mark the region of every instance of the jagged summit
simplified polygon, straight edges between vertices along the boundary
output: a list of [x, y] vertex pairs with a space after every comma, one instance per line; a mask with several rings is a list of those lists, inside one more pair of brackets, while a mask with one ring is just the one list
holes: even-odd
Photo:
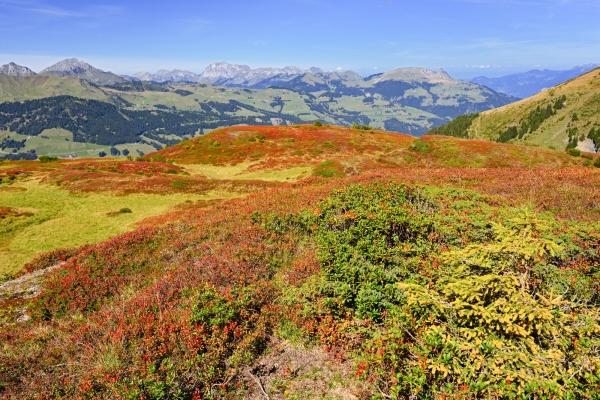
[[231, 64], [223, 61], [221, 62], [215, 62], [206, 67], [202, 73], [201, 77], [203, 81], [207, 81], [223, 79], [229, 79], [234, 78], [240, 75], [244, 75], [250, 72], [251, 68], [247, 65], [243, 65]]
[[152, 74], [148, 72], [140, 72], [135, 74], [134, 77], [140, 80], [145, 81], [152, 81], [161, 83], [164, 82], [200, 82], [200, 75], [190, 71], [174, 69], [175, 70], [159, 69], [156, 73]]
[[40, 75], [71, 77], [83, 79], [98, 85], [111, 85], [125, 82], [130, 80], [112, 73], [96, 68], [86, 62], [78, 60], [77, 58], [70, 58], [61, 61], [41, 71]]
[[230, 64], [226, 62], [217, 62], [211, 64], [202, 72], [200, 81], [209, 83], [234, 86], [236, 85], [251, 86], [271, 78], [279, 76], [283, 79], [300, 75], [307, 72], [296, 66], [289, 66], [282, 68], [259, 68], [253, 69], [246, 65]]
[[390, 80], [414, 80], [433, 79], [452, 80], [453, 78], [443, 69], [434, 70], [426, 68], [416, 67], [408, 67], [404, 68], [400, 68], [387, 72], [376, 78], [377, 81]]
[[46, 68], [39, 73], [44, 75], [67, 74], [80, 73], [85, 71], [100, 70], [96, 68], [85, 62], [81, 61], [76, 58], [70, 58], [59, 62], [51, 66]]
[[26, 67], [18, 65], [13, 62], [0, 66], [0, 74], [19, 77], [23, 77], [36, 75], [36, 73], [30, 69]]
[[[153, 74], [146, 72], [139, 72], [133, 76], [143, 81], [166, 82], [199, 82], [230, 86], [253, 86], [269, 79], [269, 83], [276, 83], [279, 81], [284, 81], [306, 73], [311, 73], [314, 75], [322, 74], [325, 72], [320, 68], [312, 67], [308, 70], [304, 70], [296, 66], [287, 66], [283, 68], [269, 68], [271, 67], [253, 69], [247, 65], [237, 64], [231, 64], [224, 61], [212, 63], [204, 69], [202, 73], [198, 74], [193, 72], [181, 70], [168, 70], [162, 69]], [[275, 81], [270, 82], [271, 78]]]

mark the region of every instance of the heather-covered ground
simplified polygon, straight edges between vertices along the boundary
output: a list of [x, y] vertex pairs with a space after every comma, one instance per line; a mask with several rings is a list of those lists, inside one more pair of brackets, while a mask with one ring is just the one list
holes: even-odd
[[[0, 292], [1, 315], [0, 392], [8, 398], [344, 398], [592, 398], [599, 387], [600, 316], [598, 312], [599, 172], [588, 159], [542, 149], [433, 137], [418, 139], [385, 133], [309, 126], [297, 128], [228, 128], [148, 156], [145, 161], [65, 164], [47, 171], [43, 182], [66, 193], [94, 195], [112, 182], [119, 197], [201, 193], [209, 183], [225, 190], [243, 185], [246, 197], [217, 202], [203, 200], [184, 203], [168, 213], [145, 221], [140, 227], [101, 243], [46, 253], [24, 267], [22, 275], [58, 265], [41, 283], [41, 294], [28, 299]], [[287, 170], [299, 167], [309, 168], [293, 179], [245, 180], [243, 174]], [[201, 170], [219, 174], [221, 181], [201, 174]], [[1, 210], [10, 218], [16, 218], [14, 209]], [[31, 321], [14, 323], [26, 313]], [[172, 183], [187, 180], [192, 183], [178, 187]], [[169, 183], [147, 185], [152, 180]]]

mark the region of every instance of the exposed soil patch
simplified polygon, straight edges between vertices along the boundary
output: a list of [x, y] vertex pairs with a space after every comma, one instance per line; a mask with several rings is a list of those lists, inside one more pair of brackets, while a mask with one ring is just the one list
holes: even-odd
[[338, 360], [324, 350], [318, 347], [308, 349], [293, 345], [289, 342], [274, 339], [273, 350], [267, 355], [258, 360], [253, 369], [246, 370], [244, 378], [250, 391], [243, 396], [248, 399], [345, 399], [343, 400], [370, 398], [375, 394], [366, 382], [354, 378], [356, 375], [354, 366], [349, 363]]
[[0, 206], [0, 220], [9, 217], [17, 217], [26, 216], [24, 217], [32, 216], [33, 214], [29, 212], [21, 212], [13, 208]]
[[10, 186], [2, 186], [4, 187], [0, 187], [0, 192], [19, 192], [26, 191], [27, 189], [22, 187]]
[[0, 284], [0, 326], [5, 324], [26, 322], [30, 319], [25, 306], [26, 300], [31, 299], [37, 296], [41, 293], [41, 283], [43, 279], [47, 274], [60, 267], [63, 263], [61, 262], [44, 269], [38, 270], [24, 275], [18, 278]]

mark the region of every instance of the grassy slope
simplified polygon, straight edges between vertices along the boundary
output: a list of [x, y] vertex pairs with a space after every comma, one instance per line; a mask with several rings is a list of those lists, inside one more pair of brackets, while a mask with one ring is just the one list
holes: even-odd
[[[171, 187], [176, 182], [191, 180], [184, 192], [223, 179], [253, 177], [293, 180], [307, 173], [322, 173], [324, 161], [332, 161], [343, 179], [307, 179], [201, 211], [193, 204], [181, 213], [160, 219], [174, 223], [146, 227], [101, 243], [72, 258], [44, 284], [43, 295], [33, 300], [0, 304], [0, 317], [12, 315], [9, 307], [29, 306], [37, 321], [0, 328], [5, 345], [0, 356], [0, 392], [10, 398], [45, 397], [218, 397], [225, 398], [260, 397], [257, 378], [272, 397], [302, 398], [320, 382], [327, 384], [316, 396], [362, 397], [391, 396], [422, 391], [457, 398], [480, 398], [502, 392], [497, 398], [515, 398], [525, 382], [533, 380], [530, 390], [544, 398], [535, 381], [562, 351], [574, 353], [589, 343], [570, 336], [541, 363], [521, 367], [520, 360], [536, 346], [524, 346], [519, 336], [505, 348], [496, 335], [491, 347], [456, 334], [468, 325], [440, 330], [449, 334], [438, 339], [433, 324], [446, 317], [443, 303], [435, 319], [428, 300], [412, 308], [401, 304], [389, 318], [377, 319], [378, 307], [402, 280], [420, 284], [426, 294], [449, 276], [445, 257], [469, 244], [496, 245], [489, 222], [508, 224], [525, 207], [552, 227], [552, 235], [569, 249], [566, 255], [549, 259], [537, 254], [543, 280], [556, 279], [559, 290], [582, 300], [599, 285], [594, 279], [600, 172], [583, 166], [585, 160], [550, 150], [434, 136], [418, 139], [403, 135], [328, 127], [233, 127], [148, 155], [148, 159], [175, 161], [175, 165], [152, 162], [87, 162], [35, 167], [52, 185], [39, 187], [75, 202], [95, 199], [106, 186], [137, 191]], [[345, 374], [332, 376], [330, 368], [313, 368], [309, 375], [294, 367], [306, 351], [280, 351], [276, 344], [281, 339], [320, 345], [344, 362]], [[560, 378], [576, 389], [598, 390], [594, 374], [576, 372], [581, 359], [571, 356]], [[350, 241], [344, 251], [363, 248], [364, 254], [349, 258], [322, 259], [336, 246], [326, 246], [335, 234]], [[511, 356], [495, 376], [494, 387], [473, 378], [491, 371], [473, 364], [501, 358]], [[403, 186], [386, 188], [393, 183], [413, 187], [408, 204], [397, 203]], [[458, 362], [455, 372], [445, 374], [448, 353]], [[583, 308], [567, 315], [562, 325], [574, 324]], [[29, 266], [35, 270], [54, 260], [50, 255]], [[6, 187], [33, 184], [33, 175]], [[276, 356], [283, 358], [270, 369], [263, 363]], [[356, 271], [339, 270], [332, 269], [347, 264], [356, 265]], [[36, 163], [12, 163], [25, 171]], [[390, 287], [382, 294], [379, 286], [391, 279]], [[339, 393], [340, 387], [356, 387], [352, 393]], [[563, 314], [558, 308], [548, 313], [557, 318]], [[461, 321], [461, 316], [449, 315], [448, 321]], [[581, 333], [595, 342], [596, 333]], [[380, 185], [364, 192], [360, 188], [374, 184]], [[366, 290], [357, 298], [355, 292], [363, 286]], [[365, 380], [361, 388], [353, 382], [357, 379]], [[432, 248], [417, 247], [431, 241]], [[133, 194], [115, 200], [135, 199]], [[355, 279], [353, 285], [340, 279]], [[474, 291], [483, 285], [468, 285]], [[391, 302], [405, 301], [399, 295]], [[547, 305], [534, 303], [541, 311]]]
[[[31, 217], [10, 218], [2, 221], [3, 230], [1, 258], [4, 272], [13, 272], [40, 252], [104, 240], [111, 236], [132, 229], [134, 222], [172, 210], [172, 206], [187, 200], [222, 198], [242, 195], [314, 175], [327, 177], [353, 175], [379, 169], [446, 167], [487, 168], [510, 167], [542, 167], [549, 168], [579, 166], [590, 161], [545, 149], [431, 136], [420, 139], [382, 131], [366, 131], [336, 127], [303, 125], [295, 127], [235, 127], [219, 130], [149, 155], [144, 159], [158, 161], [153, 163], [117, 161], [108, 159], [101, 162], [85, 161], [56, 163], [47, 171], [38, 163], [4, 163], [0, 174], [5, 176], [0, 195], [0, 205], [34, 213]], [[129, 207], [136, 212], [115, 218], [101, 218], [103, 214], [122, 208]], [[24, 167], [30, 177], [9, 181], [7, 176]], [[71, 217], [67, 225], [80, 228], [64, 230], [59, 229]], [[58, 142], [62, 144], [61, 132], [55, 132]], [[180, 167], [172, 167], [160, 161], [172, 162]], [[24, 192], [14, 192], [19, 188], [26, 188]]]
[[[104, 241], [115, 235], [129, 231], [135, 227], [135, 223], [151, 216], [162, 214], [172, 210], [174, 206], [189, 200], [207, 199], [212, 197], [189, 194], [173, 194], [169, 195], [133, 194], [129, 196], [116, 196], [109, 194], [77, 195], [53, 186], [40, 184], [38, 180], [32, 179], [8, 187], [0, 186], [0, 204], [34, 215], [4, 219], [0, 221], [0, 274], [17, 272], [25, 263], [31, 261], [36, 255], [56, 249], [76, 246]], [[129, 208], [134, 212], [111, 217], [106, 215], [119, 209]], [[27, 189], [24, 191], [12, 191], [1, 190], [6, 189]]]
[[86, 81], [74, 78], [46, 76], [19, 77], [15, 77], [4, 75], [0, 75], [0, 102], [8, 102], [29, 100], [62, 95], [69, 95], [80, 98], [104, 101], [108, 101], [109, 98], [104, 91], [90, 84]]
[[329, 126], [319, 127], [302, 125], [294, 127], [233, 127], [213, 132], [209, 135], [185, 141], [175, 146], [147, 155], [146, 159], [166, 160], [181, 164], [237, 165], [241, 163], [250, 163], [247, 170], [278, 169], [300, 166], [316, 166], [328, 161], [336, 161], [345, 174], [352, 174], [378, 168], [419, 167], [528, 167], [532, 166], [561, 167], [580, 165], [589, 160], [571, 157], [560, 152], [528, 146], [518, 146], [437, 136], [427, 136], [417, 139], [411, 136], [379, 131], [368, 131]]
[[[475, 121], [469, 130], [469, 137], [486, 140], [496, 140], [499, 134], [511, 126], [516, 124], [539, 106], [545, 108], [550, 100], [566, 94], [567, 98], [566, 107], [544, 122], [537, 131], [516, 142], [560, 149], [564, 149], [568, 141], [567, 126], [578, 128], [578, 134], [586, 136], [591, 128], [600, 126], [600, 68], [524, 100], [493, 110], [485, 112]], [[572, 117], [575, 112], [578, 117], [579, 121], [572, 121]]]
[[[36, 255], [56, 249], [103, 241], [113, 236], [134, 229], [136, 223], [148, 218], [176, 211], [189, 202], [239, 197], [256, 190], [261, 181], [246, 183], [248, 179], [255, 180], [265, 175], [266, 180], [278, 179], [276, 174], [257, 174], [240, 178], [232, 183], [221, 178], [209, 181], [203, 176], [195, 177], [173, 166], [158, 163], [126, 162], [107, 159], [100, 162], [89, 160], [76, 163], [67, 162], [43, 164], [35, 162], [6, 162], [1, 164], [0, 175], [3, 179], [0, 189], [0, 206], [8, 208], [9, 216], [2, 215], [0, 221], [0, 274], [17, 272], [25, 263], [31, 261]], [[110, 216], [106, 214], [128, 208], [134, 212]]]
[[[66, 94], [83, 98], [110, 101], [110, 95], [116, 95], [134, 104], [134, 108], [142, 110], [152, 110], [156, 104], [174, 107], [179, 110], [202, 111], [199, 102], [217, 102], [226, 103], [230, 100], [235, 100], [261, 110], [277, 113], [281, 107], [269, 105], [279, 96], [284, 102], [282, 113], [296, 115], [307, 122], [319, 119], [331, 123], [340, 123], [336, 119], [322, 113], [311, 110], [303, 100], [309, 97], [290, 90], [274, 89], [247, 90], [209, 85], [174, 85], [170, 92], [123, 92], [106, 88], [99, 89], [77, 79], [58, 77], [37, 77], [19, 78], [0, 76], [0, 102], [20, 101]], [[362, 98], [343, 96], [328, 105], [335, 115], [335, 109], [343, 107], [347, 110], [361, 112], [373, 120], [372, 125], [383, 129], [383, 121], [390, 118], [396, 118], [402, 121], [423, 124], [423, 117], [432, 118], [432, 114], [409, 107], [389, 106], [389, 102], [377, 101], [374, 106], [362, 103]], [[260, 115], [246, 109], [230, 114], [235, 116]], [[173, 92], [180, 89], [193, 92], [192, 96], [182, 96]], [[327, 99], [323, 98], [318, 101], [327, 103]]]
[[[224, 103], [234, 100], [261, 110], [276, 112], [280, 111], [280, 106], [270, 106], [278, 96], [285, 103], [281, 113], [295, 115], [306, 121], [313, 121], [317, 119], [330, 123], [340, 123], [336, 119], [327, 114], [312, 110], [308, 106], [304, 101], [308, 96], [290, 90], [280, 89], [246, 89], [223, 87], [208, 85], [178, 85], [173, 87], [174, 91], [179, 89], [194, 92], [188, 96], [181, 96], [173, 92], [143, 92], [139, 93], [119, 92], [107, 89], [108, 92], [114, 92], [128, 101], [136, 105], [137, 109], [153, 109], [156, 104], [164, 105], [182, 110], [201, 111], [199, 103], [212, 101]], [[410, 107], [403, 107], [396, 105], [390, 106], [388, 101], [375, 101], [374, 105], [367, 104], [362, 102], [362, 97], [343, 96], [339, 98], [335, 98], [333, 102], [328, 102], [329, 98], [319, 98], [318, 103], [326, 103], [333, 115], [341, 108], [366, 115], [372, 120], [371, 125], [383, 129], [383, 121], [392, 118], [396, 118], [400, 121], [423, 124], [423, 118], [436, 118], [433, 114]], [[260, 115], [249, 111], [245, 110], [231, 114], [234, 115]], [[318, 92], [313, 94], [317, 97], [322, 93]]]
[[[20, 141], [26, 139], [25, 148], [18, 150], [23, 152], [34, 149], [38, 155], [58, 156], [64, 158], [70, 157], [81, 158], [90, 158], [99, 157], [99, 153], [103, 150], [106, 154], [110, 154], [111, 146], [107, 146], [89, 143], [79, 142], [74, 142], [72, 133], [66, 130], [54, 128], [45, 130], [38, 136], [31, 137], [7, 131], [0, 131], [0, 140], [8, 137]], [[157, 150], [153, 147], [146, 144], [136, 144], [135, 143], [118, 145], [114, 146], [121, 151], [125, 149], [129, 150], [131, 156], [136, 157], [139, 155], [138, 150], [146, 154]], [[4, 153], [0, 150], [0, 154]]]

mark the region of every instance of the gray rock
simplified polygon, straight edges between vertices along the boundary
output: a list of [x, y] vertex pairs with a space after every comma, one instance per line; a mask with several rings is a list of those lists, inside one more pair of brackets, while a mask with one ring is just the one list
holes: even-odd
[[183, 70], [179, 70], [175, 69], [170, 71], [165, 69], [161, 69], [154, 74], [151, 74], [147, 72], [140, 72], [134, 75], [134, 77], [142, 81], [151, 81], [160, 83], [167, 82], [189, 82], [196, 83], [200, 81], [200, 75], [193, 72]]
[[74, 58], [70, 58], [59, 62], [41, 71], [40, 75], [56, 76], [80, 78], [97, 85], [112, 85], [126, 82], [129, 80], [110, 72], [106, 72], [100, 69], [94, 67], [87, 63]]
[[[179, 82], [208, 83], [217, 85], [239, 87], [266, 87], [290, 80], [308, 73], [315, 75], [321, 75], [326, 73], [320, 68], [312, 67], [308, 70], [304, 70], [296, 66], [289, 66], [282, 68], [259, 68], [253, 69], [246, 65], [232, 64], [224, 62], [215, 62], [207, 66], [201, 74], [183, 70], [168, 70], [162, 69], [153, 74], [146, 72], [140, 72], [134, 75], [135, 78], [144, 81], [152, 81], [161, 83], [166, 82]], [[361, 77], [354, 72], [349, 71], [342, 73], [334, 72], [339, 75], [338, 79], [345, 80], [347, 74], [350, 80]]]
[[18, 65], [12, 62], [1, 66], [0, 69], [0, 74], [19, 77], [23, 77], [32, 76], [36, 75], [36, 73], [30, 69], [26, 67]]

